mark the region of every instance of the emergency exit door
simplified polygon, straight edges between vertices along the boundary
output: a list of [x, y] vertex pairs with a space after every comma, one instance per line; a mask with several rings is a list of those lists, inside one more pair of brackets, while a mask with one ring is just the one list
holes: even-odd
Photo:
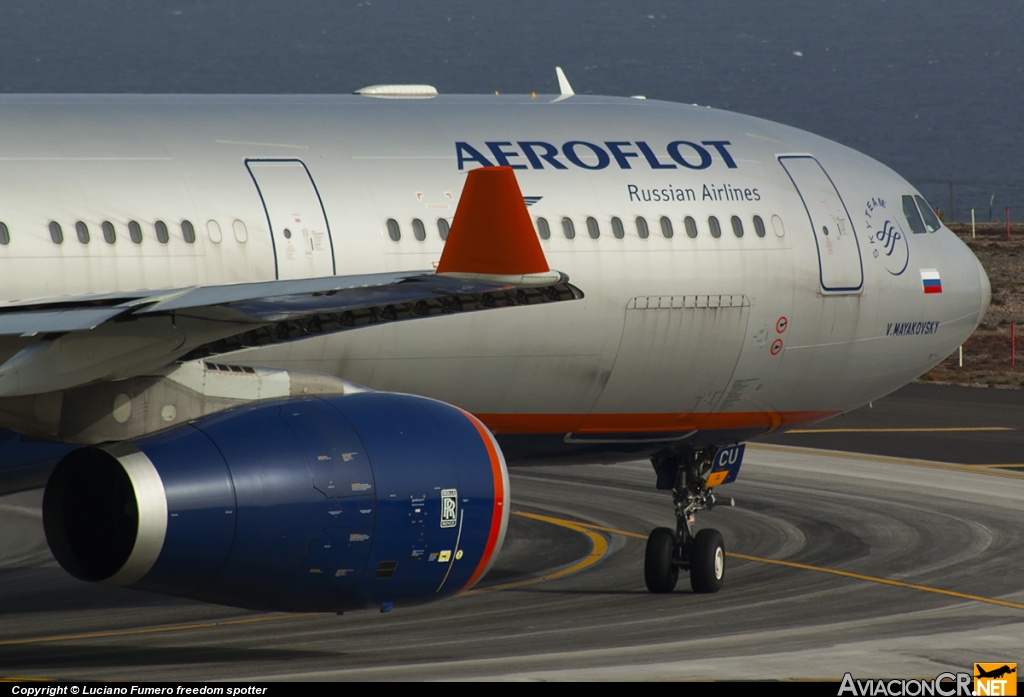
[[804, 204], [814, 236], [818, 253], [820, 286], [823, 293], [859, 293], [863, 287], [863, 268], [859, 242], [849, 214], [838, 191], [830, 178], [816, 159], [809, 156], [779, 156], [779, 161], [792, 180]]
[[318, 191], [307, 168], [302, 161], [293, 159], [250, 159], [246, 164], [262, 201], [270, 232], [274, 251], [276, 275], [277, 279], [297, 279], [335, 275], [335, 263], [330, 230]]

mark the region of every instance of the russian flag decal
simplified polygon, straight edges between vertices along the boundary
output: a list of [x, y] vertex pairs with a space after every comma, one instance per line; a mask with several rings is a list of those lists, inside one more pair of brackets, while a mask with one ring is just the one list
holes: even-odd
[[923, 287], [924, 294], [942, 293], [942, 286], [939, 272], [935, 269], [920, 269], [920, 271]]

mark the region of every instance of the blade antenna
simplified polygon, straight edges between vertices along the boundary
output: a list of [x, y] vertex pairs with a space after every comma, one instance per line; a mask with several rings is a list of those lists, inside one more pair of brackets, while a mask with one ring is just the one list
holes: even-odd
[[574, 92], [566, 76], [561, 67], [556, 66], [555, 68], [559, 86], [560, 93], [562, 97], [570, 96], [574, 96]]

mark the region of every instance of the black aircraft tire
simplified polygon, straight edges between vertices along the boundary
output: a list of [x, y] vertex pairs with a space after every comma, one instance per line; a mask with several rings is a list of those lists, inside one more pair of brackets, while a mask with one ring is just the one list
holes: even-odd
[[673, 591], [678, 579], [678, 568], [673, 562], [673, 557], [675, 545], [675, 534], [673, 530], [666, 528], [656, 528], [648, 537], [645, 556], [644, 572], [646, 585], [649, 591], [653, 593], [669, 593]]
[[723, 584], [725, 569], [725, 551], [723, 538], [717, 530], [711, 529], [702, 529], [696, 534], [690, 552], [690, 580], [693, 591], [697, 593], [714, 593], [719, 591]]

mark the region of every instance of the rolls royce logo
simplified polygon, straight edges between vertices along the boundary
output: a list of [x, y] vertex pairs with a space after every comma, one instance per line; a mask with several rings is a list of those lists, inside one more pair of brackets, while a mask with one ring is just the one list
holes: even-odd
[[457, 489], [445, 489], [441, 491], [441, 505], [440, 528], [452, 528], [456, 526], [458, 509], [457, 496]]

